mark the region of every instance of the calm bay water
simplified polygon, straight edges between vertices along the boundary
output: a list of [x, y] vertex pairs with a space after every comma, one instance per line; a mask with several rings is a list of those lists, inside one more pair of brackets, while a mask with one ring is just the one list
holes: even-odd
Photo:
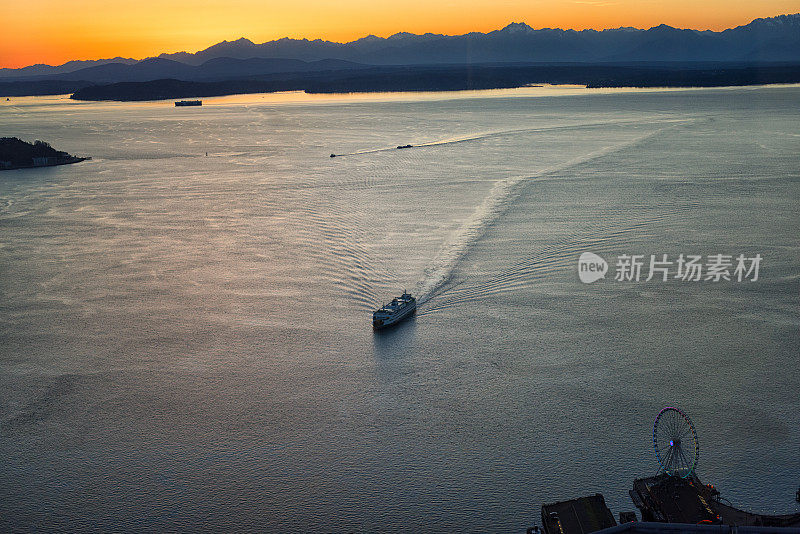
[[[800, 86], [669, 91], [589, 91], [572, 87], [448, 94], [335, 96], [259, 95], [206, 99], [202, 108], [173, 108], [170, 103], [75, 103], [61, 97], [20, 98], [0, 104], [0, 135], [46, 140], [59, 149], [95, 158], [90, 162], [57, 168], [3, 172], [0, 184], [0, 529], [360, 531], [519, 531], [538, 522], [540, 504], [602, 491], [613, 512], [635, 509], [626, 494], [634, 479], [657, 472], [651, 434], [653, 418], [664, 405], [678, 405], [693, 418], [700, 441], [699, 475], [739, 507], [766, 512], [798, 511], [794, 496], [800, 476], [800, 268]], [[622, 254], [762, 254], [758, 282], [579, 282], [576, 259], [587, 250], [611, 260]], [[416, 319], [379, 335], [370, 330], [370, 311], [406, 288], [423, 301]]]

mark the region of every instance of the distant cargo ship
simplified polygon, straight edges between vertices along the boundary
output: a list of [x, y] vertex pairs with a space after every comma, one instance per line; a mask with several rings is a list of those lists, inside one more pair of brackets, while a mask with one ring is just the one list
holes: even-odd
[[202, 101], [200, 100], [184, 100], [180, 101], [175, 101], [174, 105], [177, 107], [188, 106], [202, 106]]
[[408, 317], [412, 316], [416, 310], [416, 299], [405, 291], [400, 297], [396, 297], [388, 304], [373, 312], [373, 328], [377, 330], [396, 324]]

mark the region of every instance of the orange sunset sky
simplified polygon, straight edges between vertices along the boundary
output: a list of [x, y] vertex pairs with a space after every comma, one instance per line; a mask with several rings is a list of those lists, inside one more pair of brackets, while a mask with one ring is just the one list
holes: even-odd
[[524, 21], [534, 28], [553, 27], [580, 29], [631, 26], [646, 28], [663, 23], [676, 27], [719, 30], [747, 23], [755, 18], [800, 12], [800, 0], [390, 0], [296, 0], [289, 2], [257, 0], [28, 0], [1, 3], [3, 29], [0, 33], [0, 67], [20, 67], [36, 63], [57, 65], [73, 59], [97, 59], [117, 56], [143, 58], [164, 52], [197, 51], [220, 41], [245, 37], [257, 43], [284, 37], [350, 41], [368, 34], [387, 36], [400, 31], [457, 34], [498, 29], [513, 21]]

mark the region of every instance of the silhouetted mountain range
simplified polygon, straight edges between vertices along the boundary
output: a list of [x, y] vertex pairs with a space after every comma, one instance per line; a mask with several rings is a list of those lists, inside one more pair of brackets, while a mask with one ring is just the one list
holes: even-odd
[[[647, 29], [624, 28], [597, 30], [534, 29], [524, 23], [512, 23], [502, 29], [486, 33], [474, 32], [457, 36], [399, 33], [383, 39], [372, 35], [347, 43], [285, 38], [260, 44], [244, 39], [222, 42], [193, 54], [183, 52], [137, 61], [121, 58], [93, 61], [75, 61], [56, 67], [36, 65], [19, 69], [0, 69], [0, 96], [66, 93], [104, 84], [138, 84], [159, 81], [155, 84], [121, 86], [127, 100], [133, 97], [134, 87], [148, 88], [143, 94], [172, 95], [192, 87], [209, 95], [275, 87], [328, 91], [337, 86], [340, 90], [392, 87], [387, 79], [404, 79], [400, 86], [437, 88], [508, 87], [518, 82], [553, 82], [540, 76], [548, 70], [519, 70], [519, 67], [570, 65], [581, 68], [581, 79], [589, 85], [620, 84], [651, 85], [657, 80], [683, 85], [732, 84], [752, 83], [794, 82], [800, 68], [800, 13], [755, 20], [748, 24], [719, 32], [680, 29], [662, 25]], [[661, 68], [660, 75], [652, 71], [609, 70], [621, 66]], [[727, 69], [723, 76], [697, 70], [711, 68]], [[735, 71], [729, 70], [769, 66], [773, 70]], [[469, 79], [477, 73], [479, 68], [483, 80], [479, 85]], [[458, 68], [466, 68], [472, 73], [462, 80]], [[413, 76], [426, 75], [425, 83], [414, 83]], [[110, 95], [104, 89], [80, 94]], [[587, 70], [586, 66], [601, 66], [607, 70]], [[504, 65], [506, 70], [492, 69]], [[184, 84], [164, 83], [170, 80]]]
[[800, 13], [753, 20], [749, 24], [719, 32], [682, 29], [661, 25], [646, 30], [631, 28], [588, 30], [534, 29], [524, 23], [512, 23], [502, 29], [486, 33], [474, 32], [458, 36], [400, 33], [384, 38], [370, 35], [348, 43], [314, 40], [284, 38], [259, 44], [243, 38], [219, 43], [195, 53], [178, 52], [138, 61], [120, 58], [90, 62], [75, 61], [56, 67], [37, 65], [20, 69], [0, 69], [0, 77], [5, 81], [29, 81], [51, 79], [102, 82], [143, 81], [168, 77], [187, 81], [208, 80], [283, 72], [299, 72], [358, 68], [353, 63], [369, 65], [399, 65], [529, 63], [736, 62], [745, 63], [774, 62], [800, 62]]
[[524, 23], [512, 23], [500, 30], [484, 33], [474, 32], [458, 36], [399, 33], [383, 39], [372, 35], [345, 44], [319, 40], [299, 40], [286, 38], [259, 44], [243, 38], [232, 42], [225, 41], [196, 53], [163, 54], [159, 57], [189, 64], [199, 64], [215, 57], [248, 58], [254, 57], [298, 59], [309, 61], [332, 58], [374, 65], [479, 63], [502, 62], [617, 62], [646, 61], [673, 62], [700, 61], [771, 62], [800, 60], [800, 13], [755, 20], [748, 24], [719, 32], [678, 29], [663, 25], [644, 30], [629, 28], [610, 29], [601, 31], [589, 30], [534, 29]]

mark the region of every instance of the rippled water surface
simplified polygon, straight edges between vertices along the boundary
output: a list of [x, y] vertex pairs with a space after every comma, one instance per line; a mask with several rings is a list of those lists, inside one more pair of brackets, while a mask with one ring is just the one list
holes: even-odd
[[[602, 491], [614, 513], [635, 508], [626, 494], [634, 478], [652, 475], [659, 468], [651, 447], [653, 419], [661, 407], [676, 404], [692, 416], [701, 443], [697, 473], [741, 508], [782, 513], [799, 510], [793, 498], [800, 478], [800, 273], [800, 87], [668, 91], [596, 91], [543, 88], [478, 93], [350, 96], [258, 95], [208, 99], [201, 108], [173, 108], [170, 103], [75, 103], [61, 97], [22, 98], [0, 103], [0, 135], [37, 139], [94, 160], [64, 167], [2, 172], [0, 183], [0, 529], [361, 531], [519, 531], [538, 522], [540, 504]], [[586, 250], [612, 260], [622, 254], [762, 254], [758, 282], [579, 282], [576, 259]], [[417, 318], [377, 335], [370, 328], [370, 310], [407, 288], [421, 299]]]

